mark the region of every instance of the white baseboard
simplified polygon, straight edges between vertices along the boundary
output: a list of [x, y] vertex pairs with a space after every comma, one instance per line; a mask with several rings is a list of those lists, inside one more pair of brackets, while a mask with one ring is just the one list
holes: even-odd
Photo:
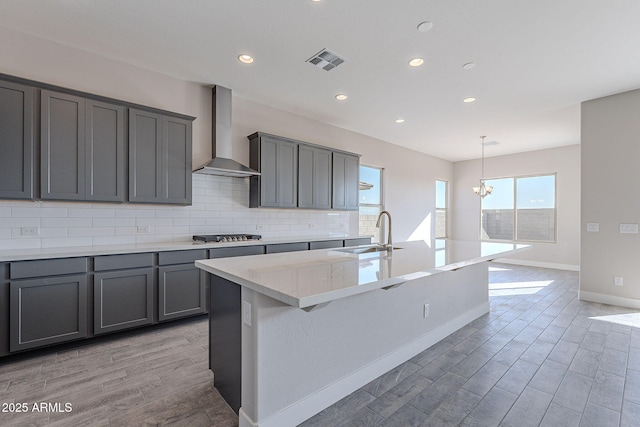
[[499, 258], [492, 261], [495, 262], [507, 264], [528, 266], [555, 269], [571, 271], [580, 271], [579, 265], [564, 264], [533, 261], [523, 260], [517, 259]]
[[590, 292], [580, 291], [579, 296], [580, 300], [586, 301], [606, 304], [636, 309], [640, 309], [640, 300], [636, 299], [615, 296]]
[[272, 427], [293, 426], [297, 425], [367, 384], [371, 381], [415, 356], [479, 317], [489, 312], [489, 302], [486, 302], [446, 323], [396, 350], [316, 392], [304, 398], [275, 414], [267, 419], [257, 422], [249, 418], [245, 412], [240, 407], [239, 416], [239, 427]]

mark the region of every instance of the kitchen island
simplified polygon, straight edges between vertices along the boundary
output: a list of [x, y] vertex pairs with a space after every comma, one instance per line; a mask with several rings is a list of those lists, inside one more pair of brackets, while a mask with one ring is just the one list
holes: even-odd
[[210, 367], [214, 373], [214, 384], [239, 416], [239, 426], [294, 426], [419, 353], [488, 311], [488, 261], [526, 249], [527, 245], [500, 243], [437, 240], [399, 243], [390, 251], [380, 251], [371, 246], [197, 261], [195, 265], [213, 275], [210, 302]]

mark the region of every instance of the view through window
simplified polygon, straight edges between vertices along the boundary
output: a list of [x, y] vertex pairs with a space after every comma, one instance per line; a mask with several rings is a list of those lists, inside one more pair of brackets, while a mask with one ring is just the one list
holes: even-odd
[[493, 192], [481, 200], [481, 239], [488, 240], [531, 241], [556, 242], [556, 174], [546, 175], [502, 178], [485, 180], [487, 185], [493, 186]]
[[435, 207], [435, 238], [445, 238], [449, 236], [447, 231], [448, 227], [447, 221], [448, 215], [447, 203], [448, 199], [448, 184], [446, 181], [436, 180], [436, 189], [435, 196], [436, 194]]
[[372, 243], [376, 243], [380, 242], [381, 230], [376, 227], [376, 222], [379, 214], [383, 209], [382, 176], [382, 169], [368, 166], [360, 166], [359, 214], [359, 235], [372, 235]]

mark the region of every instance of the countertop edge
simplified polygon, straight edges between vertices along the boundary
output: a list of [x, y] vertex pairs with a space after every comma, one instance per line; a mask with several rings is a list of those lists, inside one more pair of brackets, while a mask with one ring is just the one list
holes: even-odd
[[[490, 261], [511, 254], [530, 249], [531, 245], [522, 245], [522, 246], [494, 254], [475, 257], [468, 260], [450, 264], [440, 267], [435, 267], [431, 269], [418, 271], [399, 276], [368, 283], [355, 287], [349, 287], [301, 298], [296, 298], [278, 291], [270, 287], [249, 280], [208, 265], [207, 262], [216, 260], [200, 260], [195, 262], [196, 266], [206, 271], [270, 297], [295, 308], [305, 309], [344, 298], [409, 282], [442, 273], [454, 271], [458, 269]], [[325, 249], [327, 253], [335, 249]], [[354, 253], [349, 255], [358, 258]]]
[[192, 250], [203, 249], [228, 248], [244, 246], [253, 246], [275, 244], [355, 239], [372, 237], [363, 235], [347, 236], [295, 236], [280, 238], [270, 238], [258, 240], [239, 242], [213, 243], [198, 243], [189, 241], [179, 242], [111, 245], [49, 248], [45, 249], [32, 249], [0, 250], [0, 262], [7, 262], [65, 258], [84, 257], [136, 253]]

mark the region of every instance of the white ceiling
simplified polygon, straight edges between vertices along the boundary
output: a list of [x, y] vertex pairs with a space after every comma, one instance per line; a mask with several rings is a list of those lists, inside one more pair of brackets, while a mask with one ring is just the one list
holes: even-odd
[[[0, 0], [0, 25], [187, 80], [230, 87], [235, 95], [453, 161], [480, 157], [479, 135], [500, 143], [486, 148], [488, 156], [580, 143], [580, 102], [640, 87], [640, 0], [320, 0], [108, 0]], [[349, 61], [328, 73], [304, 61], [325, 47], [345, 57]], [[242, 52], [256, 57], [252, 65], [243, 65], [236, 58]], [[417, 55], [426, 59], [422, 67], [410, 68], [406, 62]], [[431, 21], [434, 27], [426, 33], [415, 29], [421, 21]], [[338, 103], [334, 97], [340, 91], [350, 98]], [[466, 62], [478, 63], [473, 70], [462, 70]], [[466, 105], [462, 99], [473, 95], [478, 101]], [[407, 120], [401, 125], [393, 123], [398, 116]]]

